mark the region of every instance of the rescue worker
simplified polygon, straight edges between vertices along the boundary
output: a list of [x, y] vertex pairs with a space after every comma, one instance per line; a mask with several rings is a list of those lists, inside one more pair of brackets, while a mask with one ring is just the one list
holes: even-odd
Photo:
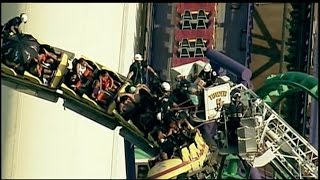
[[176, 85], [176, 89], [179, 89], [181, 92], [186, 91], [187, 91], [188, 87], [190, 86], [191, 82], [187, 80], [185, 76], [181, 75], [177, 75], [176, 79], [175, 79], [177, 83]]
[[28, 19], [28, 17], [26, 13], [21, 13], [20, 16], [15, 17], [9, 20], [2, 28], [2, 32], [4, 35], [4, 37], [8, 37], [7, 36], [19, 33], [21, 33], [20, 27], [21, 23], [26, 23]]
[[240, 127], [240, 121], [243, 116], [244, 108], [243, 104], [240, 100], [241, 96], [239, 92], [237, 92], [232, 96], [232, 100], [229, 107], [229, 120], [227, 123], [228, 133], [229, 137], [228, 138], [230, 143], [236, 145], [238, 141], [237, 140], [237, 128]]
[[123, 93], [118, 96], [117, 97], [116, 102], [117, 110], [119, 111], [120, 115], [124, 117], [126, 119], [131, 119], [135, 112], [136, 108], [136, 104], [135, 99], [133, 95], [129, 93]]
[[188, 87], [190, 86], [191, 82], [186, 79], [185, 76], [181, 75], [178, 75], [175, 80], [176, 80], [176, 87], [172, 92], [174, 95], [179, 101], [179, 103], [182, 103], [188, 101], [189, 97], [188, 96]]
[[213, 70], [209, 62], [204, 66], [203, 70], [199, 73], [198, 77], [195, 82], [201, 89], [203, 89], [212, 85], [216, 83], [217, 76], [218, 76], [216, 71]]
[[172, 108], [177, 108], [178, 106], [177, 101], [173, 94], [171, 94], [171, 87], [169, 83], [167, 82], [163, 82], [161, 85], [161, 89], [163, 94], [162, 95], [159, 99], [160, 107], [160, 111], [165, 112], [171, 109]]
[[145, 62], [141, 62], [143, 61], [141, 54], [135, 54], [134, 59], [134, 63], [131, 64], [128, 75], [127, 76], [128, 79], [132, 80], [133, 84], [133, 85], [142, 84], [146, 84], [147, 80], [146, 75], [146, 73], [151, 73], [156, 77], [158, 77], [157, 73]]

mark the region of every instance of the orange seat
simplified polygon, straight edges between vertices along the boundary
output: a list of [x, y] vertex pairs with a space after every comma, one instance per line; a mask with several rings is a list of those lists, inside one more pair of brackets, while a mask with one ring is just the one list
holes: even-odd
[[87, 68], [86, 69], [84, 73], [83, 72], [83, 77], [87, 77], [92, 76], [93, 73], [92, 70], [91, 70]]
[[80, 81], [78, 81], [75, 86], [76, 86], [77, 89], [80, 89], [82, 85], [82, 82]]
[[97, 96], [98, 101], [102, 101], [106, 99], [106, 94], [102, 92], [99, 92]]

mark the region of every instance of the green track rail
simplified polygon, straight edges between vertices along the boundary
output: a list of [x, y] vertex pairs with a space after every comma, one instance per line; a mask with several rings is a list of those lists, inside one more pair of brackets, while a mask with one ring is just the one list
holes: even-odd
[[261, 88], [256, 91], [256, 92], [261, 98], [265, 100], [269, 103], [271, 103], [270, 98], [270, 96], [278, 96], [277, 100], [272, 103], [272, 106], [275, 107], [282, 99], [291, 94], [294, 93], [301, 91], [307, 92], [307, 93], [318, 101], [318, 83], [317, 79], [310, 75], [305, 73], [291, 71], [293, 72], [288, 72], [270, 77]]

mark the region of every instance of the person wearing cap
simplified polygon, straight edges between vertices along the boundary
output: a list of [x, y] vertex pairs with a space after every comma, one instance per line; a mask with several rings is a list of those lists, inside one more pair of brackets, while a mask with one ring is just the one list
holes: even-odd
[[201, 88], [205, 88], [210, 86], [216, 83], [217, 75], [216, 71], [213, 70], [210, 64], [211, 63], [207, 63], [204, 67], [202, 71], [199, 73], [198, 77], [195, 82], [195, 84], [198, 84]]
[[240, 127], [240, 121], [243, 116], [244, 109], [244, 105], [243, 104], [240, 100], [241, 96], [239, 92], [237, 92], [232, 95], [232, 100], [228, 109], [229, 115], [229, 121], [227, 122], [228, 132], [230, 143], [236, 144], [237, 142], [237, 128]]
[[149, 72], [153, 74], [153, 75], [157, 77], [158, 76], [156, 72], [153, 69], [153, 68], [146, 64], [143, 59], [141, 54], [135, 54], [134, 58], [134, 62], [135, 63], [131, 64], [128, 75], [127, 76], [128, 79], [132, 80], [133, 84], [133, 85], [142, 84], [146, 84], [147, 79], [146, 78], [146, 73]]
[[15, 17], [9, 20], [2, 28], [2, 33], [5, 33], [7, 35], [11, 35], [19, 33], [20, 35], [21, 31], [20, 28], [19, 28], [22, 23], [26, 23], [28, 19], [28, 18], [27, 14], [23, 13], [21, 13], [20, 16]]

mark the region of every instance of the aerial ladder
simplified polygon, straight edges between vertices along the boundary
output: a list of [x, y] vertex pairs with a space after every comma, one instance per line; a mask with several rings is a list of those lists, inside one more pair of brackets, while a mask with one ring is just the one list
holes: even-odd
[[[253, 108], [250, 108], [254, 123], [255, 134], [251, 137], [244, 137], [246, 138], [239, 137], [237, 141], [246, 140], [253, 138], [256, 140], [257, 148], [256, 150], [244, 152], [239, 152], [239, 155], [250, 164], [250, 166], [258, 168], [270, 164], [273, 168], [282, 178], [295, 179], [302, 179], [309, 178], [318, 179], [318, 151], [306, 140], [298, 133], [266, 103], [261, 100], [252, 90], [247, 88], [242, 84], [238, 84], [233, 87], [232, 90], [236, 89], [246, 96], [243, 96]], [[250, 127], [241, 127], [245, 129]]]

